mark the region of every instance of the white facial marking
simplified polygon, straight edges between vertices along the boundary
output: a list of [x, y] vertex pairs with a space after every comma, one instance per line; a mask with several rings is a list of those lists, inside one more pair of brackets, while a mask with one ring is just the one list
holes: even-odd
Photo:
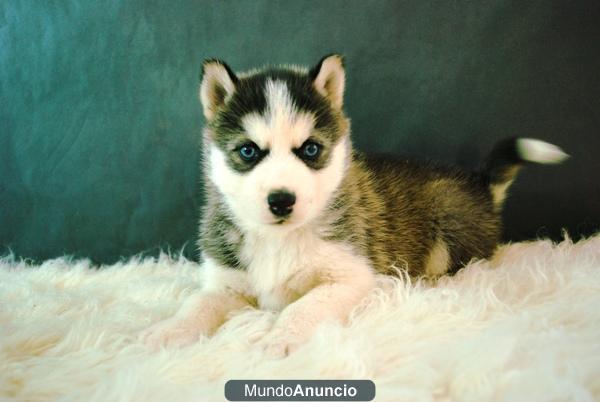
[[[312, 169], [294, 153], [311, 135], [314, 129], [314, 116], [310, 113], [297, 110], [285, 82], [277, 80], [267, 80], [264, 90], [267, 101], [267, 106], [264, 114], [252, 113], [242, 118], [242, 125], [250, 140], [254, 142], [262, 149], [268, 151], [268, 155], [249, 171], [244, 173], [238, 173], [228, 165], [226, 154], [213, 145], [210, 150], [210, 178], [224, 196], [226, 201], [236, 218], [236, 223], [247, 232], [272, 232], [279, 233], [301, 227], [318, 217], [343, 179], [347, 166], [350, 144], [347, 135], [331, 149], [327, 166], [318, 170]], [[295, 194], [296, 200], [291, 213], [284, 221], [271, 213], [267, 200], [269, 193], [283, 189]]]
[[250, 138], [262, 149], [280, 150], [288, 150], [299, 147], [310, 135], [314, 125], [314, 118], [311, 114], [297, 110], [294, 105], [285, 82], [268, 80], [265, 87], [265, 95], [267, 99], [267, 109], [265, 115], [254, 113], [242, 117], [242, 126]]
[[[317, 217], [328, 204], [331, 197], [343, 179], [346, 170], [349, 144], [347, 138], [336, 145], [331, 154], [329, 164], [320, 170], [312, 170], [290, 151], [283, 153], [272, 153], [248, 173], [238, 173], [228, 166], [226, 157], [222, 151], [215, 146], [210, 148], [210, 178], [224, 196], [237, 219], [236, 223], [248, 231], [290, 230], [308, 223]], [[277, 220], [269, 210], [267, 201], [268, 193], [283, 188], [296, 194], [296, 202], [291, 215], [284, 225], [276, 225]]]

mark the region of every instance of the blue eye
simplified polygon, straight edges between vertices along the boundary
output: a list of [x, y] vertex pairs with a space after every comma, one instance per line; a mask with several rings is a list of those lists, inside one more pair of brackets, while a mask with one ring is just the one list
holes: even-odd
[[301, 149], [303, 157], [307, 159], [315, 159], [318, 155], [321, 149], [320, 145], [312, 141], [306, 141], [303, 145]]
[[239, 154], [241, 158], [245, 161], [249, 162], [254, 160], [258, 155], [259, 154], [259, 150], [256, 144], [252, 143], [242, 145], [239, 149]]

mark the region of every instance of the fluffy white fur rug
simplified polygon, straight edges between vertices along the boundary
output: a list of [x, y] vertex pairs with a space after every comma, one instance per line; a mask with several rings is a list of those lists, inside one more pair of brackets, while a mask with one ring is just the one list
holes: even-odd
[[557, 245], [545, 240], [502, 247], [493, 260], [473, 263], [453, 278], [444, 278], [435, 286], [381, 277], [381, 287], [356, 310], [350, 325], [325, 324], [305, 347], [285, 359], [268, 359], [254, 343], [269, 330], [275, 315], [265, 311], [247, 310], [238, 314], [214, 336], [185, 349], [151, 352], [136, 340], [139, 330], [174, 313], [185, 297], [199, 288], [196, 264], [181, 258], [137, 259], [96, 270], [89, 262], [55, 259], [35, 267], [8, 257], [0, 261], [0, 398], [34, 401], [51, 400], [122, 401], [223, 401], [223, 385], [227, 379], [272, 378], [374, 379], [377, 387], [376, 401], [567, 401], [590, 401], [600, 399], [600, 235], [573, 245], [568, 239]]

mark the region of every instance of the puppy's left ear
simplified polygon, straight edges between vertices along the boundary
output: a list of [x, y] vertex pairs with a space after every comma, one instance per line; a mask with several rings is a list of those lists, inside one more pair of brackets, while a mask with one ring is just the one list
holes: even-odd
[[334, 108], [341, 109], [343, 105], [343, 100], [345, 84], [345, 78], [344, 61], [342, 56], [337, 54], [332, 54], [321, 59], [317, 65], [309, 71], [309, 76], [313, 79], [316, 90], [328, 100]]
[[230, 98], [235, 91], [238, 78], [227, 64], [217, 59], [208, 59], [203, 62], [202, 69], [202, 76], [200, 88], [200, 98], [203, 108], [204, 115], [209, 122], [215, 117], [218, 111]]

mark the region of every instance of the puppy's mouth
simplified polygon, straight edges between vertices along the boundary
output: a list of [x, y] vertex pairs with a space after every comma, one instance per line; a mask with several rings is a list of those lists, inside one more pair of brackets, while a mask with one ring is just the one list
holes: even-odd
[[296, 219], [294, 219], [294, 214], [289, 214], [291, 215], [281, 216], [273, 216], [267, 221], [269, 226], [287, 226], [296, 222]]

